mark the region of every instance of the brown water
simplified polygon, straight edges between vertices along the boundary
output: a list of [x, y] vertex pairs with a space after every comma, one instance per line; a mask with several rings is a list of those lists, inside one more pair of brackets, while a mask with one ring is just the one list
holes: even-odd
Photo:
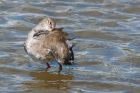
[[[140, 0], [0, 0], [0, 93], [140, 93]], [[64, 31], [75, 34], [77, 37], [74, 42], [78, 43], [74, 49], [76, 61], [75, 59], [76, 64], [72, 66], [64, 66], [61, 74], [56, 73], [58, 65], [54, 63], [51, 63], [52, 68], [48, 72], [45, 70], [45, 66], [39, 63], [32, 62], [30, 58], [26, 54], [23, 48], [23, 44], [27, 36], [27, 34], [39, 21], [39, 20], [45, 16], [49, 16], [55, 18], [59, 27], [64, 27]]]

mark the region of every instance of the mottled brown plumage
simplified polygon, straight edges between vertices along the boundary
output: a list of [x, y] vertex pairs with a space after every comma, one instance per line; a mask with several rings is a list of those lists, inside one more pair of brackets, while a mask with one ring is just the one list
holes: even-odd
[[55, 28], [55, 24], [53, 19], [49, 18], [45, 18], [45, 19], [41, 21], [41, 23], [34, 28], [29, 32], [28, 37], [25, 43], [25, 49], [29, 55], [30, 55], [36, 58], [37, 59], [41, 60], [46, 63], [47, 63], [47, 66], [50, 67], [48, 63], [49, 61], [53, 60], [57, 60], [59, 64], [59, 71], [63, 70], [62, 69], [62, 68], [61, 64], [66, 63], [68, 60], [69, 62], [70, 52], [68, 51], [71, 51], [66, 41], [68, 40], [66, 39], [68, 35], [67, 33], [63, 31], [63, 28]]
[[62, 63], [65, 61], [63, 60], [67, 58], [69, 54], [69, 50], [68, 46], [66, 42], [66, 39], [65, 38], [67, 34], [65, 32], [55, 29], [55, 30], [48, 34], [47, 32], [47, 34], [43, 34], [37, 37], [42, 40], [40, 41], [42, 42], [38, 42], [38, 43], [40, 46], [39, 53], [40, 51], [44, 52], [43, 53], [42, 57], [43, 55], [46, 59], [48, 58], [44, 56], [47, 56], [48, 54], [49, 53], [41, 50], [43, 49], [50, 49], [48, 50], [52, 51], [56, 58], [57, 59]]

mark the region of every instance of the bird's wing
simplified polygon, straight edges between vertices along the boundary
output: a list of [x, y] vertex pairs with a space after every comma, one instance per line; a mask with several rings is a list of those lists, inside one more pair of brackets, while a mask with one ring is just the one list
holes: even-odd
[[46, 34], [47, 36], [48, 32], [49, 31], [40, 30], [39, 31], [35, 31], [37, 32], [33, 35], [33, 37], [37, 37], [43, 34]]

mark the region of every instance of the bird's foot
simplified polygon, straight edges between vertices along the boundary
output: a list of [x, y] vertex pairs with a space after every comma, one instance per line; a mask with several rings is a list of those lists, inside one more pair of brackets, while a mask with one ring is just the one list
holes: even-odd
[[62, 66], [58, 61], [59, 67], [58, 72], [59, 74], [62, 70]]
[[48, 64], [50, 63], [46, 63], [47, 67], [46, 70], [50, 69], [52, 67]]

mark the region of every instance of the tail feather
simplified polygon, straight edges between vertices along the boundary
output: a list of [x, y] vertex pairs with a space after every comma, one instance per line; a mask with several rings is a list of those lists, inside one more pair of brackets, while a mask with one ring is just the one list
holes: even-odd
[[66, 65], [70, 65], [74, 64], [74, 56], [73, 47], [70, 47], [69, 50], [69, 56], [65, 59], [64, 64]]

